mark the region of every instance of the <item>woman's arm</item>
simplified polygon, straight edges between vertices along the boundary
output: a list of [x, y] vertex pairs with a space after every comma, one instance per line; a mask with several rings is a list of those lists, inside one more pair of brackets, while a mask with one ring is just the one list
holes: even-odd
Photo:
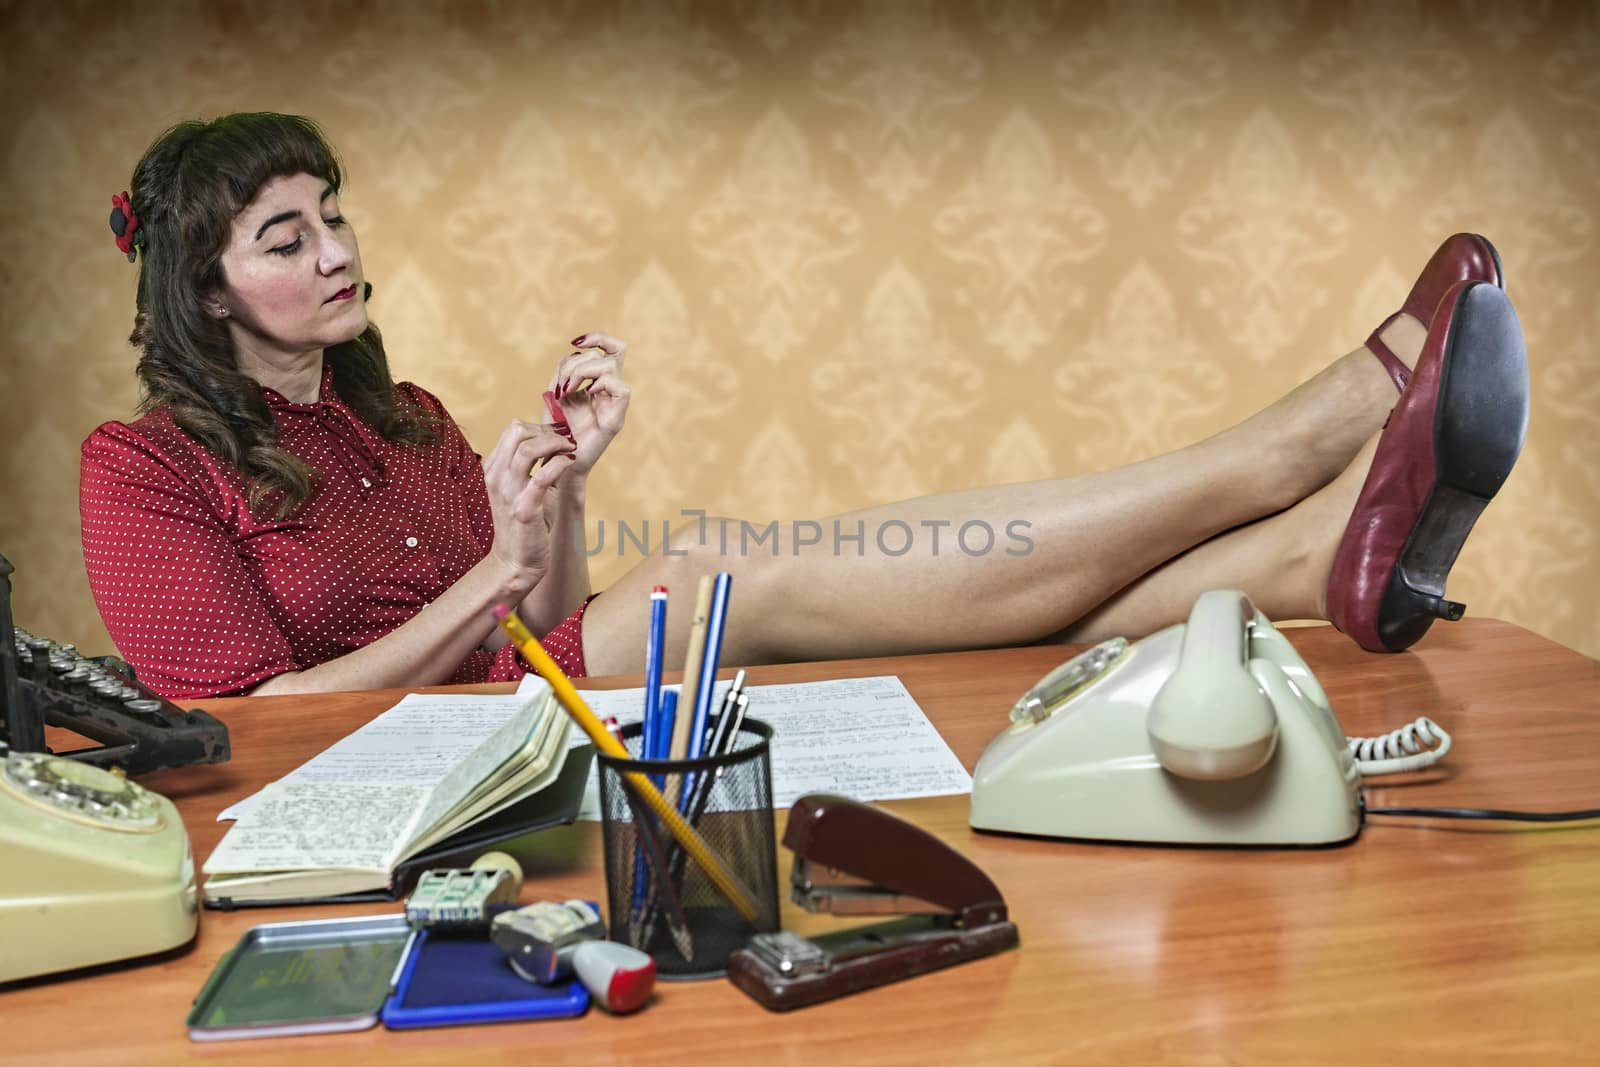
[[514, 420], [482, 463], [495, 532], [490, 552], [452, 586], [411, 619], [365, 647], [307, 669], [279, 674], [251, 691], [257, 695], [437, 684], [447, 679], [468, 656], [498, 631], [490, 612], [496, 603], [520, 603], [541, 584], [551, 568], [551, 546], [546, 514], [549, 496], [573, 463], [571, 443], [548, 428]]
[[447, 680], [463, 662], [496, 628], [490, 612], [496, 603], [517, 603], [537, 581], [531, 572], [510, 567], [491, 553], [413, 618], [365, 647], [310, 668], [278, 674], [250, 691], [257, 695], [353, 690], [439, 684]]
[[[569, 469], [547, 497], [546, 518], [550, 533], [550, 568], [545, 576], [522, 601], [520, 612], [536, 633], [547, 633], [574, 611], [591, 593], [591, 582], [586, 554], [584, 550], [585, 524], [586, 477]], [[485, 646], [493, 650], [504, 641], [496, 639]], [[503, 637], [496, 628], [496, 638]]]
[[585, 545], [585, 510], [587, 478], [595, 463], [623, 426], [631, 392], [621, 376], [628, 345], [619, 339], [603, 333], [587, 333], [574, 339], [573, 346], [580, 348], [560, 361], [549, 385], [560, 407], [575, 446], [572, 464], [547, 499], [547, 519], [551, 535], [549, 572], [522, 603], [522, 612], [537, 633], [548, 632], [579, 607], [592, 592]]

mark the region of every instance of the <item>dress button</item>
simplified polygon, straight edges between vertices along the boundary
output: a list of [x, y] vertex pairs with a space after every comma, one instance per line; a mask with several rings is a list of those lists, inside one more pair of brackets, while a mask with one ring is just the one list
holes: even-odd
[[414, 536], [406, 537], [405, 544], [408, 547], [415, 548], [419, 544], [418, 539]]

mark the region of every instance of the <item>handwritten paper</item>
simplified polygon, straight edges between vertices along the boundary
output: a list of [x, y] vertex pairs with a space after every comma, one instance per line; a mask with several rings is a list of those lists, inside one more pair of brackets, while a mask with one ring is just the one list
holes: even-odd
[[430, 791], [423, 786], [376, 783], [354, 784], [331, 782], [308, 783], [280, 780], [254, 796], [248, 809], [211, 854], [203, 867], [204, 873], [286, 871], [313, 867], [380, 872], [389, 869]]
[[[971, 793], [970, 776], [897, 676], [874, 677], [748, 687], [750, 716], [774, 728], [771, 750], [774, 807], [787, 809], [801, 794], [832, 791], [864, 802]], [[600, 718], [614, 716], [622, 725], [641, 721], [644, 689], [581, 691], [584, 699]], [[579, 818], [600, 819], [596, 771], [592, 769]], [[718, 682], [711, 706], [716, 707], [731, 681]], [[531, 674], [523, 685], [544, 684]], [[574, 731], [574, 744], [587, 741]]]
[[[431, 790], [498, 731], [506, 728], [545, 683], [535, 677], [535, 685], [521, 687], [516, 694], [500, 695], [408, 694], [395, 705], [289, 773], [278, 782], [335, 782], [422, 786]], [[221, 811], [217, 821], [240, 819], [261, 793], [254, 794]]]

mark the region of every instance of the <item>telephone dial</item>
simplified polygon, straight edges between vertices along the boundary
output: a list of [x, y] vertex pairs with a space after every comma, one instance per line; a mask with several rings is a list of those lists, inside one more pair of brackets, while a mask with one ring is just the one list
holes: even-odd
[[1096, 840], [1241, 845], [1320, 845], [1352, 840], [1361, 830], [1360, 769], [1320, 684], [1287, 639], [1237, 590], [1214, 590], [1200, 594], [1187, 621], [1133, 643], [1119, 637], [1096, 645], [1050, 672], [1011, 708], [1011, 725], [988, 746], [975, 768], [969, 823], [977, 829]]

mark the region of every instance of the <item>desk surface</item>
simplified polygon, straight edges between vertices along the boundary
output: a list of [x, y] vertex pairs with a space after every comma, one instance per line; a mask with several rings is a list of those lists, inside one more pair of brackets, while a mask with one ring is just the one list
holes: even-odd
[[[0, 1061], [54, 1061], [57, 1048], [85, 1063], [302, 1060], [387, 1065], [477, 1054], [550, 1062], [712, 1064], [1067, 1062], [1348, 1063], [1404, 1062], [1576, 1062], [1600, 1047], [1600, 923], [1594, 903], [1600, 884], [1600, 829], [1373, 818], [1353, 845], [1316, 851], [1228, 851], [1091, 845], [976, 834], [966, 826], [965, 796], [886, 804], [970, 855], [1003, 889], [1022, 936], [1021, 949], [799, 1012], [771, 1015], [724, 981], [660, 985], [657, 1001], [640, 1015], [404, 1032], [371, 1032], [193, 1045], [182, 1022], [206, 975], [246, 928], [260, 922], [392, 911], [394, 904], [206, 912], [193, 945], [150, 961], [0, 989]], [[1456, 748], [1437, 769], [1368, 789], [1368, 805], [1496, 806], [1552, 810], [1600, 806], [1600, 664], [1505, 622], [1473, 620], [1436, 628], [1412, 654], [1372, 656], [1327, 627], [1287, 630], [1323, 683], [1348, 733], [1381, 733], [1426, 712], [1453, 733]], [[229, 764], [164, 772], [145, 781], [177, 802], [202, 859], [222, 835], [216, 812], [297, 765], [396, 700], [400, 691], [205, 702], [229, 722], [235, 756]], [[752, 668], [752, 684], [897, 673], [970, 771], [1017, 695], [1066, 655], [1059, 647]], [[587, 824], [527, 840], [528, 895], [604, 897], [596, 826]], [[785, 904], [785, 923], [810, 930], [848, 923], [806, 915]], [[590, 689], [640, 685], [638, 676], [588, 680]]]

